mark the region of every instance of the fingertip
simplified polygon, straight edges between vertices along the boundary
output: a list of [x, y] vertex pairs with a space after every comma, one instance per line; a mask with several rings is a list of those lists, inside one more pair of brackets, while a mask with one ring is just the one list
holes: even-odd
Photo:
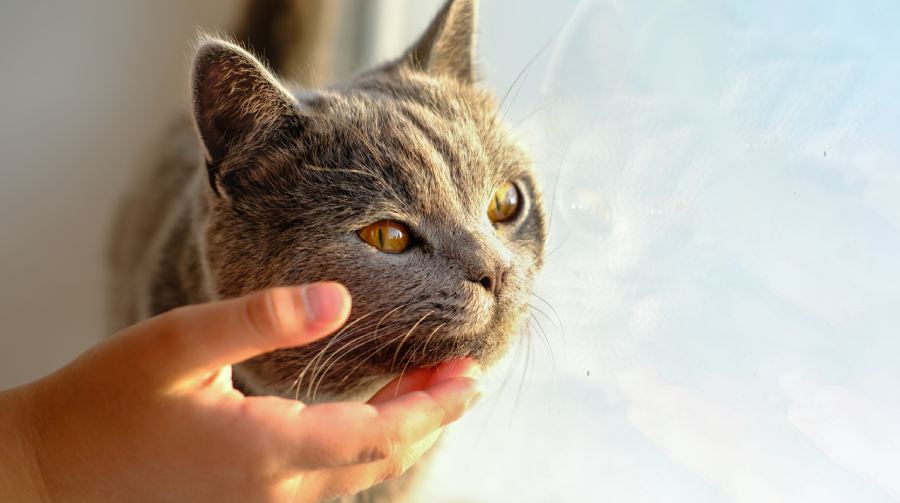
[[445, 386], [449, 388], [455, 388], [458, 393], [466, 395], [482, 394], [482, 389], [481, 382], [474, 378], [463, 376], [458, 376], [446, 380], [436, 384], [433, 386]]
[[473, 379], [480, 377], [482, 370], [480, 366], [474, 359], [466, 357], [441, 363], [436, 367], [430, 383], [437, 383], [458, 377], [467, 377]]
[[323, 282], [299, 286], [277, 287], [261, 291], [236, 301], [242, 303], [244, 307], [243, 313], [249, 327], [253, 328], [267, 343], [275, 346], [267, 348], [259, 347], [258, 350], [266, 351], [300, 343], [308, 343], [326, 336], [345, 322], [350, 310], [350, 296], [346, 289], [338, 283]]
[[473, 393], [467, 400], [465, 406], [465, 410], [468, 411], [476, 405], [481, 401], [484, 395], [480, 388], [481, 387], [477, 387]]
[[434, 401], [445, 413], [443, 425], [453, 422], [458, 419], [481, 399], [482, 393], [480, 382], [475, 379], [460, 376], [448, 379], [433, 385], [423, 390], [427, 394], [431, 396]]
[[434, 368], [423, 368], [412, 370], [401, 375], [391, 381], [377, 392], [369, 399], [368, 403], [373, 404], [382, 403], [393, 399], [406, 393], [422, 390], [432, 382]]
[[464, 376], [451, 379], [459, 388], [457, 392], [462, 399], [462, 411], [464, 412], [469, 410], [477, 404], [483, 397], [483, 389], [479, 380]]

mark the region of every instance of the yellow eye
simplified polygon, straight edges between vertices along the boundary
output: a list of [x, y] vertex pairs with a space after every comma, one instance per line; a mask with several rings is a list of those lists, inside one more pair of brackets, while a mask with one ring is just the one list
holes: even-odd
[[405, 250], [409, 244], [409, 229], [403, 224], [395, 221], [383, 220], [371, 224], [361, 229], [357, 233], [362, 240], [383, 252], [390, 253], [399, 253]]
[[501, 222], [512, 218], [516, 213], [520, 203], [519, 193], [515, 185], [510, 182], [506, 182], [497, 187], [494, 192], [488, 208], [488, 216], [492, 222]]

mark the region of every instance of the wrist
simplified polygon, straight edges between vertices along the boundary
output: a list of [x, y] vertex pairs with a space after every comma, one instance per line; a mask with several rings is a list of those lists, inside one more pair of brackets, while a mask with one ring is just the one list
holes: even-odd
[[32, 415], [31, 395], [27, 385], [0, 392], [0, 431], [4, 432], [0, 449], [0, 501], [42, 502], [48, 500], [40, 467], [38, 450], [40, 446]]

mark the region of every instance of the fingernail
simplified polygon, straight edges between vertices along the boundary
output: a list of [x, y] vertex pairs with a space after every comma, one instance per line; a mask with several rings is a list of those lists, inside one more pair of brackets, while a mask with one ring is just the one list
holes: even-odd
[[317, 323], [324, 323], [331, 322], [340, 317], [345, 309], [346, 299], [347, 298], [345, 289], [341, 285], [334, 283], [315, 283], [301, 287], [301, 300], [308, 322]]
[[468, 410], [475, 406], [479, 402], [480, 402], [483, 397], [483, 393], [479, 390], [478, 390], [467, 400], [465, 405], [465, 409]]
[[469, 368], [465, 371], [463, 375], [472, 378], [477, 378], [481, 376], [483, 371], [481, 367], [476, 363]]
[[470, 358], [464, 358], [443, 363], [437, 367], [437, 374], [439, 378], [443, 379], [461, 376], [476, 378], [481, 375], [482, 370], [476, 362]]

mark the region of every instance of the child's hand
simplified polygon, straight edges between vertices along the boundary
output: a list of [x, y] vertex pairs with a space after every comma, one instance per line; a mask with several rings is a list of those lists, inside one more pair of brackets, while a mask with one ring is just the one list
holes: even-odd
[[388, 386], [369, 402], [310, 405], [274, 397], [246, 397], [231, 387], [231, 364], [274, 349], [306, 344], [327, 335], [343, 324], [349, 312], [350, 297], [341, 285], [322, 283], [295, 288], [278, 288], [237, 299], [178, 309], [133, 326], [95, 347], [64, 368], [39, 381], [0, 394], [0, 429], [3, 433], [0, 455], [0, 501], [316, 501], [363, 490], [382, 480], [401, 474], [433, 444], [443, 426], [458, 419], [478, 395], [470, 361], [455, 362], [438, 369], [416, 371]]

